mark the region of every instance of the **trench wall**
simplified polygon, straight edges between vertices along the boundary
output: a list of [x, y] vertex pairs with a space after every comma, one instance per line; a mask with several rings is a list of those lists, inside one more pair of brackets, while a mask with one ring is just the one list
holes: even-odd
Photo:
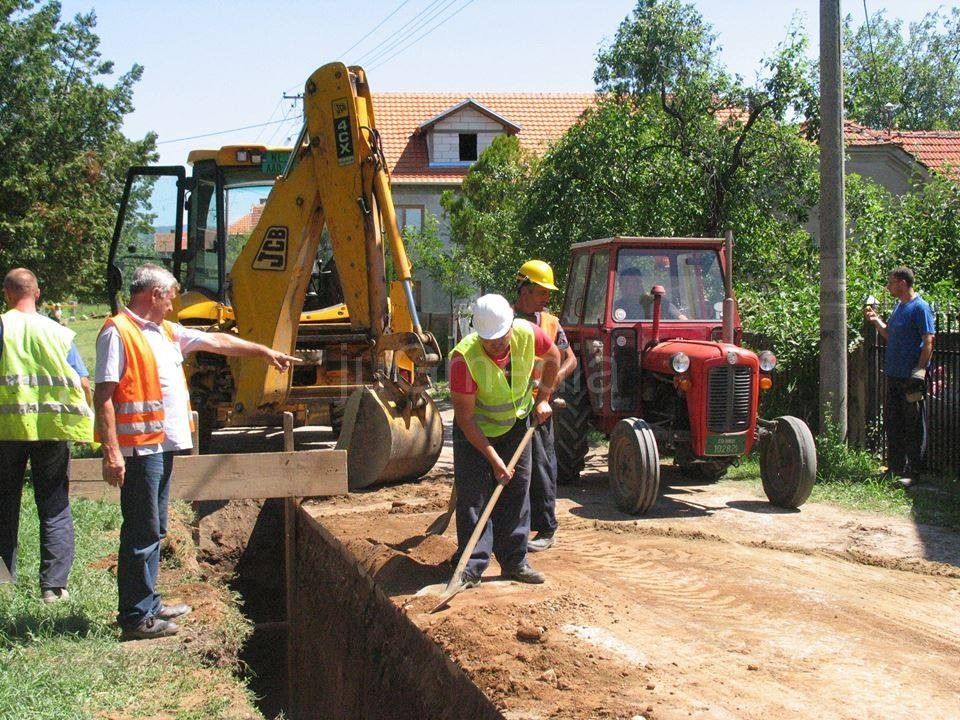
[[296, 514], [295, 569], [293, 601], [290, 606], [288, 671], [290, 675], [287, 715], [295, 720], [346, 718], [353, 720], [425, 720], [504, 719], [495, 706], [456, 664], [451, 661], [435, 643], [419, 630], [367, 576], [339, 541], [317, 521], [301, 510]]

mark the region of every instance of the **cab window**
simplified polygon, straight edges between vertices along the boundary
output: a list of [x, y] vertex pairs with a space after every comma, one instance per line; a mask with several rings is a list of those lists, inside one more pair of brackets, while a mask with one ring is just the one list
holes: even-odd
[[720, 271], [717, 252], [711, 249], [682, 251], [672, 250], [666, 251], [654, 248], [624, 248], [618, 253], [614, 297], [611, 313], [614, 322], [632, 322], [652, 319], [653, 313], [652, 287], [659, 285], [665, 289], [661, 309], [661, 319], [665, 321], [712, 320], [718, 317], [716, 308], [718, 301], [722, 310], [723, 290], [723, 279]]
[[609, 251], [594, 252], [589, 285], [584, 310], [583, 323], [589, 325], [603, 322], [606, 302], [609, 264]]
[[578, 325], [583, 310], [584, 298], [584, 291], [587, 279], [587, 272], [589, 257], [585, 252], [575, 258], [570, 275], [563, 312], [561, 318], [561, 324], [566, 325]]

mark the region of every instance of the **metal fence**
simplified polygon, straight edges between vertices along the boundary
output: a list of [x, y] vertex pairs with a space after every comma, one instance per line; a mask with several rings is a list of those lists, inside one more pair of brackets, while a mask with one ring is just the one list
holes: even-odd
[[[936, 330], [935, 346], [928, 375], [926, 405], [928, 430], [927, 468], [933, 471], [960, 471], [960, 315], [956, 310], [935, 312]], [[868, 448], [886, 457], [886, 439], [883, 430], [883, 408], [885, 400], [885, 383], [883, 375], [885, 341], [874, 330], [865, 333], [867, 374], [866, 381], [866, 440]]]

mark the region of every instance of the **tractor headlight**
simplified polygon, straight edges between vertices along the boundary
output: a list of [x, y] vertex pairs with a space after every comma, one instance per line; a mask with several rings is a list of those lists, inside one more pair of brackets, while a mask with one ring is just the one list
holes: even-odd
[[760, 369], [764, 372], [771, 372], [776, 367], [777, 359], [775, 355], [770, 351], [762, 351], [758, 357]]
[[675, 373], [684, 373], [690, 368], [690, 359], [684, 352], [676, 352], [671, 358], [671, 366]]

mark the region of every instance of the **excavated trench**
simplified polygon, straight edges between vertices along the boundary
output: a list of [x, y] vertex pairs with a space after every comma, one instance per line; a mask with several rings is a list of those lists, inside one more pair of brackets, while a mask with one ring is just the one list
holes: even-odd
[[243, 598], [243, 611], [256, 626], [243, 651], [242, 659], [249, 669], [250, 686], [260, 699], [259, 706], [265, 717], [275, 718], [280, 712], [295, 720], [338, 718], [375, 719], [464, 718], [503, 718], [495, 706], [458, 666], [399, 610], [362, 569], [344, 546], [314, 518], [303, 512], [296, 513], [294, 587], [291, 618], [286, 618], [282, 502], [197, 503], [201, 561], [226, 573], [233, 572], [232, 586]]

